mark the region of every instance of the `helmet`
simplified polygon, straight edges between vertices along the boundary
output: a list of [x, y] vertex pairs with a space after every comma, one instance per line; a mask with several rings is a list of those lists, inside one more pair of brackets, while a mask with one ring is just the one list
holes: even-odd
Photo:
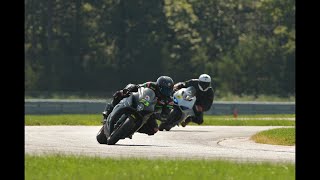
[[199, 81], [198, 85], [200, 90], [203, 91], [207, 91], [209, 89], [211, 82], [211, 77], [207, 74], [201, 74], [199, 77]]
[[172, 95], [174, 82], [173, 82], [172, 78], [171, 78], [168, 76], [161, 76], [157, 79], [156, 83], [158, 86], [161, 94], [165, 96], [170, 96]]

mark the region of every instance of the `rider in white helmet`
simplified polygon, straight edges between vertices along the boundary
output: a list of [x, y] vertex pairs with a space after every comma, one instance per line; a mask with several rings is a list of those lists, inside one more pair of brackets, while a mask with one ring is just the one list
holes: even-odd
[[176, 91], [182, 88], [184, 88], [192, 86], [196, 89], [196, 98], [197, 98], [194, 106], [193, 109], [195, 113], [195, 117], [191, 117], [185, 120], [181, 125], [184, 127], [191, 121], [200, 125], [201, 124], [203, 123], [203, 112], [207, 111], [211, 108], [214, 98], [214, 91], [212, 87], [211, 86], [211, 77], [207, 74], [201, 74], [198, 79], [191, 79], [184, 82], [180, 82], [174, 85], [174, 91]]

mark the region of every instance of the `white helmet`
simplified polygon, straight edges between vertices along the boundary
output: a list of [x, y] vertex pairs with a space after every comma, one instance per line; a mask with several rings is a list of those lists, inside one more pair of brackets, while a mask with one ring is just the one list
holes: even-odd
[[200, 90], [203, 91], [207, 91], [210, 87], [211, 81], [211, 77], [207, 74], [201, 74], [199, 77], [199, 81], [198, 85]]

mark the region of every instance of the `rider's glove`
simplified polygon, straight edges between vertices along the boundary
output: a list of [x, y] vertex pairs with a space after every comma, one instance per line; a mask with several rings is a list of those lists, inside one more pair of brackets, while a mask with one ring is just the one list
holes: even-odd
[[127, 89], [123, 89], [122, 92], [123, 97], [124, 96], [128, 94], [129, 90]]

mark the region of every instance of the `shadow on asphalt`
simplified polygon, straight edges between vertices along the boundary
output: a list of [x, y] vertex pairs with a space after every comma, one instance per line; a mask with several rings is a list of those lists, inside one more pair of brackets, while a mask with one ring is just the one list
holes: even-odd
[[154, 145], [146, 145], [132, 144], [116, 144], [112, 146], [138, 146], [145, 147], [143, 146], [150, 147], [171, 147], [169, 146]]
[[[213, 131], [199, 130], [170, 130], [169, 132], [211, 132]], [[167, 132], [169, 131], [164, 131], [166, 130], [162, 131], [163, 132]]]

